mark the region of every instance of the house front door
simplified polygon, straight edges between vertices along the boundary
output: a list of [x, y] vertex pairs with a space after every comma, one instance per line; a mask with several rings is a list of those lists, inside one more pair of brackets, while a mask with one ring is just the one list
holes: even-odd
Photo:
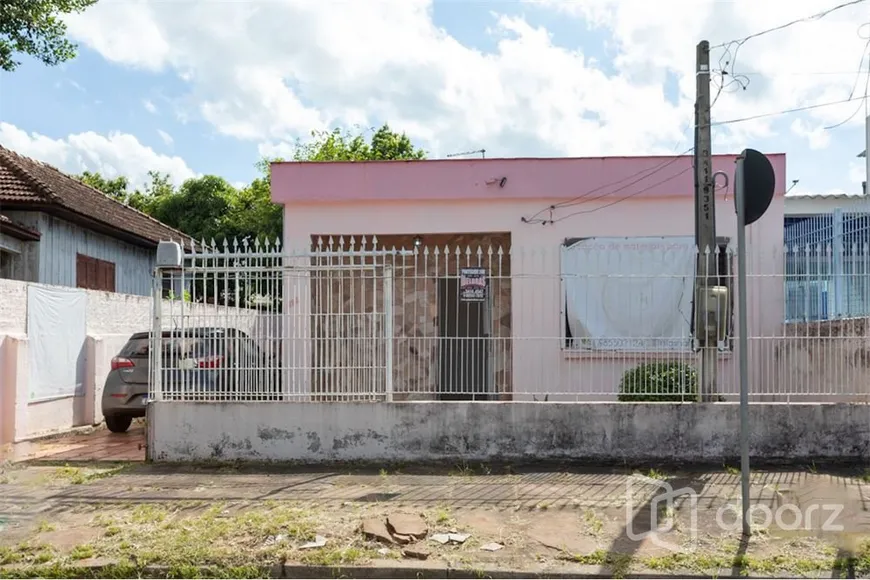
[[466, 301], [460, 299], [460, 286], [458, 278], [438, 278], [438, 310], [440, 355], [439, 366], [439, 400], [488, 400], [492, 394], [492, 385], [490, 369], [491, 303], [488, 296], [485, 301]]

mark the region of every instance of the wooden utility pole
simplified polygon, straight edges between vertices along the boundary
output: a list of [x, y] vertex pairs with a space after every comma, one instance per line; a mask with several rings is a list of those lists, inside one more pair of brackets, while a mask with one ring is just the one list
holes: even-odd
[[695, 290], [695, 337], [701, 350], [699, 380], [699, 400], [717, 400], [718, 314], [710, 321], [708, 301], [712, 299], [711, 288], [718, 286], [717, 272], [715, 218], [715, 202], [712, 166], [710, 72], [710, 53], [709, 42], [705, 40], [697, 44], [696, 61], [696, 90], [694, 151], [695, 181], [695, 237], [698, 250]]

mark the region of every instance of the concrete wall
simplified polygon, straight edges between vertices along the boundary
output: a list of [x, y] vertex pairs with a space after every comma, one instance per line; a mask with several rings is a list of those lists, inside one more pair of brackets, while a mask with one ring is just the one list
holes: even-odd
[[[153, 403], [149, 409], [148, 431], [150, 459], [157, 461], [225, 460], [322, 462], [356, 460], [372, 461], [507, 460], [552, 459], [718, 461], [739, 456], [739, 405], [730, 404], [501, 403], [459, 403], [419, 402], [411, 403], [293, 403], [241, 404]], [[870, 405], [764, 404], [750, 406], [750, 455], [767, 459], [835, 459], [866, 460], [870, 455]]]
[[[132, 334], [151, 330], [152, 302], [150, 297], [87, 290], [87, 329], [84, 387], [84, 394], [36, 402], [30, 401], [29, 380], [30, 376], [27, 325], [27, 282], [0, 279], [0, 386], [0, 445], [11, 442], [64, 431], [74, 427], [100, 423], [104, 419], [99, 408], [102, 391], [111, 361]], [[278, 337], [277, 331], [269, 332], [263, 317], [251, 311], [163, 300], [163, 329], [170, 329], [181, 323], [180, 316], [184, 314], [186, 326], [195, 321], [231, 326], [255, 336]]]

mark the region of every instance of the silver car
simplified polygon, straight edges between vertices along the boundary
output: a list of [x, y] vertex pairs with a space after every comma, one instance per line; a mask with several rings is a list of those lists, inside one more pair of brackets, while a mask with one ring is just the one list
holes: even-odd
[[[280, 371], [275, 359], [264, 354], [255, 342], [243, 332], [230, 328], [202, 327], [175, 331], [164, 331], [162, 335], [162, 396], [164, 400], [204, 401], [225, 400], [275, 400], [280, 394]], [[102, 411], [109, 431], [122, 433], [128, 430], [134, 418], [145, 416], [149, 390], [149, 371], [150, 337], [148, 332], [141, 332], [132, 335], [111, 363], [111, 369], [107, 376], [102, 397]]]

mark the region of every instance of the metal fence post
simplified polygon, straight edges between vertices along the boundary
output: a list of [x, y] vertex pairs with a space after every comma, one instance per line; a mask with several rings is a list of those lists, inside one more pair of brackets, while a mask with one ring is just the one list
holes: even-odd
[[156, 266], [153, 277], [152, 298], [153, 302], [152, 309], [153, 313], [151, 335], [150, 356], [151, 368], [151, 400], [162, 401], [162, 289], [162, 282], [163, 270]]
[[394, 385], [393, 380], [393, 340], [394, 333], [393, 322], [393, 272], [391, 266], [384, 265], [384, 312], [385, 326], [384, 330], [386, 379], [385, 384], [385, 398], [386, 402], [392, 402]]
[[832, 262], [833, 268], [834, 298], [833, 318], [842, 318], [844, 314], [845, 293], [844, 264], [844, 225], [843, 212], [842, 208], [836, 208], [833, 213], [833, 240], [832, 248], [833, 258]]

